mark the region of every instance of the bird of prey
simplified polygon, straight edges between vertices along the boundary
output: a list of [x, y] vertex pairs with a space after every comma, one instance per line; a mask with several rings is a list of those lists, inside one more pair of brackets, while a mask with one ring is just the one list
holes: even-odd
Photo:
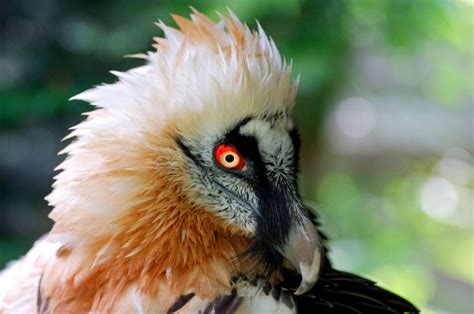
[[59, 166], [52, 192], [46, 199], [53, 208], [49, 216], [54, 222], [52, 230], [37, 242], [25, 257], [9, 265], [0, 275], [0, 313], [312, 313], [417, 312], [416, 308], [404, 299], [379, 287], [372, 281], [332, 268], [326, 254], [325, 237], [318, 229], [317, 220], [302, 201], [297, 188], [299, 137], [292, 114], [299, 80], [291, 79], [291, 65], [283, 60], [276, 46], [259, 25], [257, 30], [251, 30], [230, 11], [216, 23], [194, 9], [190, 19], [173, 15], [177, 29], [158, 23], [165, 36], [155, 38], [154, 51], [136, 56], [145, 59], [145, 65], [125, 72], [111, 72], [119, 78], [115, 83], [95, 87], [71, 98], [88, 102], [94, 107], [67, 137], [74, 140], [60, 153], [68, 155]]

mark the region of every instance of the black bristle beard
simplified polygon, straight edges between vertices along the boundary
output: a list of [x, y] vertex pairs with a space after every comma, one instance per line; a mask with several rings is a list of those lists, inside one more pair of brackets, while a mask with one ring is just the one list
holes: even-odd
[[284, 259], [282, 255], [275, 249], [268, 246], [268, 244], [261, 240], [257, 239], [241, 256], [244, 260], [248, 259], [251, 260], [252, 265], [251, 272], [257, 272], [259, 276], [262, 276], [266, 278], [270, 277], [275, 273], [281, 270], [282, 264]]
[[280, 270], [284, 259], [280, 252], [282, 248], [286, 245], [291, 226], [294, 220], [289, 209], [295, 205], [291, 203], [293, 198], [289, 195], [289, 188], [278, 189], [265, 178], [260, 182], [259, 195], [259, 214], [257, 218], [257, 226], [255, 239], [251, 246], [243, 254], [244, 257], [251, 258], [260, 269], [259, 270], [267, 277]]

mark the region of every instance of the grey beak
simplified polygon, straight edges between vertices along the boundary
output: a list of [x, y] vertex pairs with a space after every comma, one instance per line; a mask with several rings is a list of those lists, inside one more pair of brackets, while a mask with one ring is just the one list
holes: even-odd
[[302, 281], [295, 293], [297, 296], [303, 294], [311, 289], [318, 280], [323, 257], [323, 249], [321, 240], [314, 225], [308, 217], [304, 216], [300, 221], [294, 223], [290, 231], [287, 244], [283, 248], [280, 253], [291, 263], [302, 276]]

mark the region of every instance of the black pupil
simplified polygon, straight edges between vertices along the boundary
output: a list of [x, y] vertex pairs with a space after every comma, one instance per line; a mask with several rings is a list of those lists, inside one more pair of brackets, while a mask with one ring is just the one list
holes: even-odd
[[234, 160], [234, 156], [231, 154], [229, 154], [225, 156], [225, 161], [229, 163], [232, 163]]

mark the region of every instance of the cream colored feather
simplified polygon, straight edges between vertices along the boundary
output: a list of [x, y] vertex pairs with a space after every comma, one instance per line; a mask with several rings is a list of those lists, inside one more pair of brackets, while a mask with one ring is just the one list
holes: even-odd
[[[53, 208], [50, 217], [55, 223], [49, 235], [37, 243], [26, 256], [3, 271], [0, 276], [0, 313], [36, 313], [38, 300], [52, 312], [159, 312], [168, 307], [180, 293], [194, 292], [203, 300], [214, 298], [222, 291], [226, 291], [231, 274], [246, 265], [234, 265], [228, 261], [250, 241], [244, 232], [226, 224], [190, 201], [184, 157], [176, 154], [175, 135], [190, 138], [206, 137], [208, 130], [222, 130], [247, 115], [260, 116], [283, 112], [291, 114], [298, 82], [290, 80], [291, 66], [283, 61], [274, 43], [262, 30], [252, 31], [232, 13], [216, 24], [194, 9], [190, 20], [174, 15], [180, 30], [158, 23], [165, 36], [154, 39], [156, 51], [140, 56], [146, 60], [146, 65], [126, 72], [111, 72], [119, 78], [116, 83], [96, 87], [71, 98], [88, 102], [96, 108], [88, 113], [85, 121], [74, 127], [68, 137], [75, 140], [60, 153], [67, 154], [66, 160], [59, 166], [53, 189], [47, 200]], [[194, 232], [184, 235], [177, 231], [191, 225]], [[42, 287], [37, 289], [42, 275]], [[183, 235], [189, 240], [183, 243]], [[199, 245], [206, 245], [205, 251]]]

